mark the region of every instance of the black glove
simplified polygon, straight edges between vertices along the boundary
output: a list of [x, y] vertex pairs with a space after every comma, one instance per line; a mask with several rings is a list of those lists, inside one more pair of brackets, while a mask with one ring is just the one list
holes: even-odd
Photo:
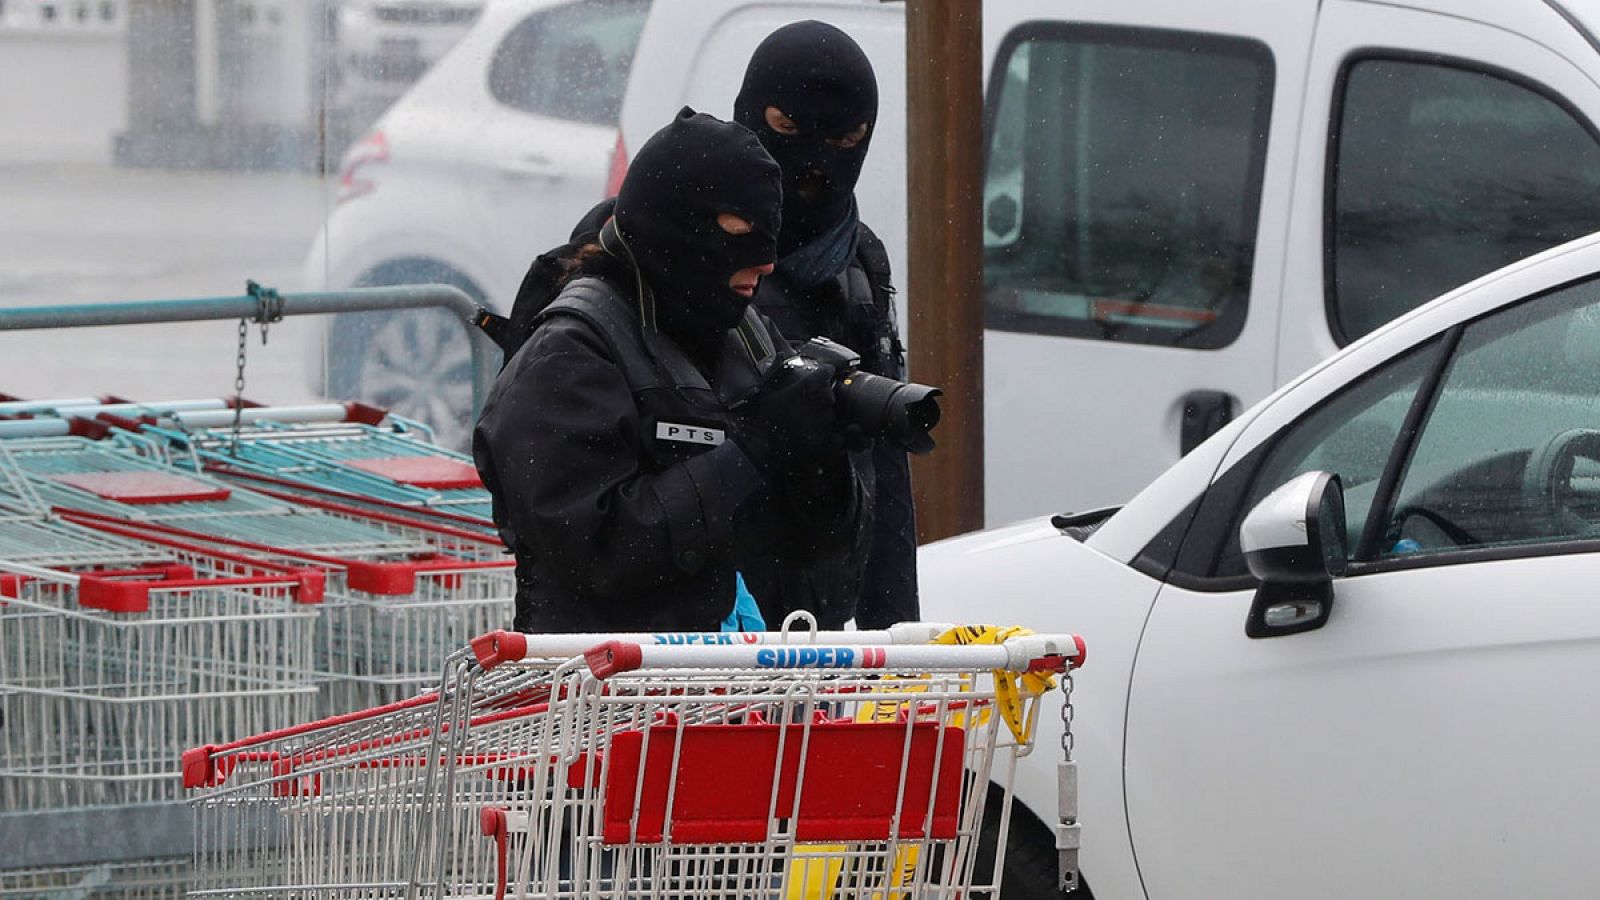
[[763, 473], [770, 475], [791, 469], [801, 464], [837, 454], [842, 450], [843, 442], [836, 432], [837, 423], [832, 389], [835, 372], [832, 366], [803, 359], [800, 364], [776, 366], [756, 395], [738, 409], [734, 440]]

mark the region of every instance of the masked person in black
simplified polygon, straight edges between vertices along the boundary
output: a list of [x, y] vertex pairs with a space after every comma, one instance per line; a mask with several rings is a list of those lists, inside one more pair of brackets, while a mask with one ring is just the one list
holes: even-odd
[[772, 270], [782, 207], [778, 167], [746, 128], [685, 109], [640, 149], [621, 187], [613, 217], [582, 253], [572, 278], [538, 318], [535, 330], [502, 370], [474, 433], [474, 458], [494, 501], [495, 520], [517, 560], [517, 629], [527, 631], [715, 630], [734, 606], [736, 572], [745, 565], [782, 566], [830, 553], [858, 527], [867, 497], [835, 430], [829, 368], [793, 368], [789, 343], [749, 306], [761, 277]]
[[[791, 341], [823, 335], [860, 353], [864, 372], [904, 380], [904, 356], [898, 333], [887, 254], [881, 241], [859, 220], [854, 192], [876, 125], [878, 100], [874, 70], [858, 44], [840, 29], [818, 21], [802, 21], [775, 30], [755, 49], [734, 107], [734, 120], [753, 131], [783, 171], [782, 229], [778, 235], [776, 272], [761, 281], [754, 303]], [[877, 628], [918, 618], [915, 522], [907, 454], [886, 442], [854, 455], [873, 497], [868, 545], [857, 549], [859, 569], [809, 573], [810, 577], [831, 579], [834, 593], [860, 597], [853, 612], [860, 628]], [[767, 598], [783, 593], [776, 582], [793, 574], [760, 568], [745, 575], [769, 619], [785, 610], [768, 608]]]

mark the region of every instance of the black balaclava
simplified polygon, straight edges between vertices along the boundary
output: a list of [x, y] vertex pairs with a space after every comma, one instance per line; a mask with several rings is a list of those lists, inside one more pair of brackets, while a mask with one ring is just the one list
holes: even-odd
[[[737, 325], [750, 301], [733, 290], [728, 282], [736, 272], [774, 262], [782, 206], [779, 168], [749, 129], [683, 108], [674, 121], [647, 140], [631, 162], [617, 196], [613, 222], [626, 250], [607, 246], [612, 253], [631, 257], [654, 297], [655, 326], [663, 332], [701, 345]], [[750, 222], [754, 230], [741, 236], [724, 232], [716, 218], [726, 212]]]
[[[821, 236], [852, 212], [854, 191], [876, 123], [878, 103], [877, 85], [872, 65], [858, 44], [840, 29], [819, 21], [805, 21], [787, 25], [770, 34], [754, 51], [734, 106], [734, 120], [754, 132], [783, 170], [783, 229], [778, 242], [781, 257]], [[777, 107], [799, 127], [798, 134], [780, 134], [767, 123], [766, 108]], [[863, 122], [869, 126], [865, 137], [852, 148], [841, 148], [827, 142], [856, 130]]]

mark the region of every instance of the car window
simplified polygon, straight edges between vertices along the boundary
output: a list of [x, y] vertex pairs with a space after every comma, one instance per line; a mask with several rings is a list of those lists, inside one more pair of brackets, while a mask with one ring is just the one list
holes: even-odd
[[1521, 304], [1470, 325], [1464, 332], [1403, 474], [1378, 551], [1381, 558], [1478, 548], [1600, 538], [1600, 282], [1589, 281]]
[[1328, 286], [1330, 326], [1341, 341], [1353, 340], [1425, 301], [1510, 262], [1600, 228], [1600, 152], [1592, 126], [1532, 86], [1464, 67], [1398, 59], [1363, 59], [1350, 64], [1344, 75], [1331, 171]]
[[525, 112], [596, 124], [616, 124], [633, 56], [649, 7], [649, 0], [586, 0], [547, 9], [529, 16], [508, 33], [494, 53], [489, 72], [490, 92], [501, 102]]
[[1029, 25], [1009, 36], [996, 61], [988, 105], [990, 120], [985, 192], [985, 286], [990, 328], [1212, 349], [1229, 343], [1242, 327], [1249, 288], [1273, 78], [1271, 51], [1256, 41], [1176, 32], [1081, 26]]
[[[1249, 573], [1238, 544], [1238, 527], [1246, 514], [1270, 492], [1303, 472], [1328, 471], [1339, 475], [1344, 486], [1348, 545], [1353, 554], [1380, 485], [1380, 479], [1428, 375], [1438, 364], [1440, 343], [1436, 339], [1380, 367], [1326, 401], [1278, 434], [1250, 473], [1248, 483], [1221, 492], [1223, 483], [1239, 484], [1224, 474], [1207, 492], [1221, 494], [1213, 513], [1219, 527], [1207, 529], [1222, 546], [1213, 576], [1232, 577]], [[1240, 470], [1249, 460], [1232, 467]]]

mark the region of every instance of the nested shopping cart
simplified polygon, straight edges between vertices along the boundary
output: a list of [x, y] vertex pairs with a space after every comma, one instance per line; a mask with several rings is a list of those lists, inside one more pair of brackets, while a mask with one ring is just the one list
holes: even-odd
[[314, 568], [326, 577], [327, 589], [315, 639], [314, 667], [319, 689], [319, 714], [328, 715], [366, 708], [416, 694], [437, 680], [441, 662], [473, 636], [504, 624], [511, 615], [515, 593], [514, 564], [503, 552], [498, 540], [482, 534], [350, 510], [351, 521], [366, 521], [381, 535], [405, 535], [429, 549], [408, 553], [350, 551], [335, 555], [205, 534], [171, 526], [61, 509], [60, 518], [133, 538], [149, 535], [212, 547], [281, 565]]
[[148, 426], [143, 430], [168, 442], [174, 454], [187, 453], [206, 464], [219, 464], [240, 470], [488, 521], [491, 517], [491, 502], [470, 457], [426, 441], [426, 433], [413, 427], [355, 422], [311, 424], [264, 420], [249, 429], [193, 427], [196, 414], [177, 413], [173, 417], [174, 427]]
[[481, 532], [284, 492], [251, 491], [192, 472], [179, 472], [111, 445], [84, 439], [0, 440], [0, 496], [39, 512], [54, 511], [75, 521], [200, 543], [275, 563], [320, 568], [330, 583], [316, 643], [316, 670], [322, 674], [322, 712], [355, 710], [411, 694], [435, 679], [442, 660], [474, 635], [503, 625], [510, 617], [515, 595], [514, 565], [497, 537]]
[[68, 865], [42, 866], [19, 869], [0, 869], [0, 900], [183, 900], [187, 896], [192, 862], [187, 856]]
[[386, 534], [369, 523], [315, 512], [251, 491], [237, 489], [197, 473], [183, 472], [104, 442], [79, 437], [0, 439], [0, 500], [38, 512], [66, 508], [172, 525], [210, 534], [317, 552], [427, 552], [429, 546], [404, 533]]
[[[522, 636], [488, 636], [477, 644], [480, 659], [447, 677], [438, 695], [186, 755], [186, 784], [207, 788], [197, 802], [199, 884], [218, 895], [333, 897], [467, 896], [612, 897], [826, 897], [957, 896], [996, 880], [998, 867], [978, 868], [980, 821], [997, 784], [1007, 810], [1015, 758], [1030, 747], [1043, 673], [1067, 671], [1082, 659], [1082, 642], [1068, 636], [1015, 639], [999, 645], [949, 647], [859, 643], [831, 633], [800, 644], [766, 644], [767, 636], [652, 636], [649, 643], [611, 641], [579, 658], [560, 658], [571, 646], [520, 647]], [[855, 641], [892, 638], [882, 633], [854, 633]]]
[[0, 511], [0, 808], [14, 811], [178, 800], [182, 792], [172, 754], [203, 735], [251, 733], [314, 711], [312, 636], [324, 585], [320, 571], [274, 564], [170, 538], [117, 535], [87, 526], [11, 511]]
[[416, 434], [423, 439], [431, 439], [431, 431], [424, 425], [392, 416], [380, 409], [356, 402], [335, 402], [269, 407], [234, 398], [191, 398], [155, 401], [134, 401], [115, 398], [57, 398], [0, 402], [0, 437], [51, 437], [117, 427], [136, 432], [145, 426], [186, 429], [231, 428], [236, 426], [245, 432], [267, 423], [324, 424], [355, 422], [376, 425], [388, 422], [396, 431]]
[[445, 527], [465, 529], [492, 536], [499, 534], [493, 521], [474, 515], [461, 514], [419, 505], [409, 504], [241, 469], [225, 462], [204, 462], [199, 470], [224, 482], [259, 491], [272, 491], [280, 498], [297, 502], [308, 500], [329, 502], [371, 513], [389, 514]]
[[220, 465], [236, 473], [250, 473], [298, 486], [330, 489], [345, 498], [369, 498], [398, 507], [454, 515], [481, 527], [490, 517], [489, 500], [469, 456], [433, 444], [429, 427], [359, 403], [330, 403], [276, 407], [245, 405], [235, 410], [231, 399], [102, 402], [89, 397], [0, 403], [0, 438], [116, 435], [116, 439], [162, 461], [198, 470]]
[[[101, 439], [173, 467], [208, 474], [249, 487], [266, 486], [293, 495], [312, 497], [491, 534], [490, 500], [469, 458], [431, 444], [427, 427], [361, 404], [335, 403], [287, 407], [247, 407], [239, 410], [242, 425], [233, 428], [231, 401], [216, 399], [99, 402], [90, 397], [0, 403], [0, 428], [0, 438], [81, 437]], [[384, 449], [392, 445], [404, 453]]]

